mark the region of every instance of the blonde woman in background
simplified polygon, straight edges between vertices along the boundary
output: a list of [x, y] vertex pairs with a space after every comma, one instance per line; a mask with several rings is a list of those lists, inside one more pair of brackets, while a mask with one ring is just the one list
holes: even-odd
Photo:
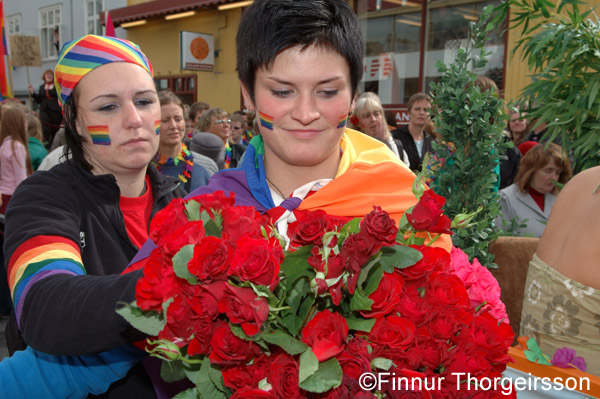
[[12, 106], [10, 107], [3, 107], [0, 128], [0, 193], [2, 193], [2, 203], [0, 207], [0, 213], [4, 214], [6, 206], [17, 186], [29, 175], [33, 172], [31, 161], [28, 151], [27, 128], [27, 120], [25, 111], [20, 106]]
[[29, 155], [31, 160], [33, 171], [36, 171], [42, 161], [48, 154], [48, 152], [43, 143], [42, 127], [39, 118], [33, 114], [29, 113], [27, 116], [27, 124], [28, 146]]
[[366, 92], [361, 95], [356, 102], [351, 121], [360, 131], [386, 144], [392, 151], [397, 156], [409, 167], [408, 157], [401, 142], [393, 138], [384, 117], [384, 112], [383, 107], [379, 98], [374, 92]]

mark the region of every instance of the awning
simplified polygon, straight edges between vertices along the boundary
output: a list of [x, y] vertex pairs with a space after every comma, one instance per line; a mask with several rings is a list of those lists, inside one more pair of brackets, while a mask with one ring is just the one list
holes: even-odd
[[[221, 4], [225, 4], [239, 2], [239, 0], [155, 0], [148, 2], [109, 10], [112, 21], [116, 27], [123, 23], [133, 21], [172, 14], [199, 9], [212, 9]], [[103, 11], [99, 16], [103, 24], [105, 20]]]

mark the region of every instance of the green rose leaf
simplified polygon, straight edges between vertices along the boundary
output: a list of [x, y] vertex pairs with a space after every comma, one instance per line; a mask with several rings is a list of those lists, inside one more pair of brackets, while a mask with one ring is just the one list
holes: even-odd
[[307, 260], [311, 253], [312, 246], [305, 246], [294, 252], [287, 253], [281, 266], [281, 270], [285, 276], [288, 283], [293, 285], [300, 277], [307, 277], [311, 279], [315, 277], [315, 270], [308, 264]]
[[118, 304], [125, 305], [115, 311], [124, 318], [127, 322], [140, 331], [150, 336], [156, 336], [164, 328], [166, 321], [158, 313], [151, 311], [143, 311], [138, 308], [135, 301], [130, 304], [122, 302]]
[[277, 345], [283, 349], [287, 353], [291, 355], [299, 354], [305, 352], [308, 348], [306, 344], [280, 330], [276, 330], [269, 333], [263, 333], [261, 336], [264, 340], [271, 344]]
[[382, 254], [380, 262], [383, 266], [383, 270], [387, 273], [392, 273], [395, 268], [402, 269], [413, 265], [419, 261], [423, 256], [421, 252], [411, 247], [400, 245], [396, 245], [391, 247], [383, 247], [381, 250]]
[[187, 216], [190, 221], [196, 221], [200, 220], [200, 209], [201, 205], [198, 201], [194, 200], [189, 200], [185, 205], [185, 209]]
[[346, 321], [348, 325], [349, 330], [368, 332], [370, 332], [375, 323], [376, 319], [364, 319], [346, 318]]
[[392, 367], [393, 363], [393, 361], [389, 359], [383, 358], [376, 358], [371, 361], [371, 365], [372, 369], [388, 370]]
[[206, 236], [221, 237], [222, 217], [219, 213], [214, 213], [214, 220], [210, 216], [208, 212], [205, 209], [200, 215], [200, 219], [202, 220], [204, 227]]
[[202, 398], [221, 399], [227, 399], [227, 395], [217, 387], [211, 378], [211, 374], [212, 374], [210, 362], [206, 359], [203, 361], [199, 372], [196, 376], [195, 382], [197, 390], [202, 394]]
[[318, 363], [318, 370], [304, 380], [299, 383], [299, 387], [309, 392], [322, 393], [334, 388], [340, 386], [342, 379], [342, 370], [337, 358], [332, 358], [324, 362]]
[[302, 382], [306, 381], [309, 377], [313, 375], [319, 368], [319, 363], [317, 357], [309, 346], [300, 356], [299, 361], [299, 384], [302, 388]]
[[174, 255], [172, 259], [173, 263], [173, 269], [176, 275], [181, 278], [186, 280], [192, 285], [196, 284], [196, 277], [189, 272], [188, 267], [188, 262], [192, 259], [194, 250], [194, 245], [185, 245]]
[[197, 399], [202, 397], [200, 393], [196, 387], [194, 387], [181, 392], [172, 398], [175, 399]]
[[365, 296], [360, 293], [359, 290], [356, 290], [350, 301], [350, 310], [353, 311], [361, 311], [361, 310], [365, 311], [370, 310], [374, 301]]

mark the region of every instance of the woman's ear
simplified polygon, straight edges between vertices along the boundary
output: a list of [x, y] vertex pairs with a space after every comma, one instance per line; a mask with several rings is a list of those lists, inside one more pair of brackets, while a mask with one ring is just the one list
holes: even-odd
[[355, 105], [357, 98], [357, 94], [355, 94], [352, 100], [350, 105], [349, 114], [353, 113]]
[[246, 84], [241, 83], [241, 88], [242, 94], [244, 101], [245, 108], [249, 110], [250, 111], [256, 111], [256, 108], [254, 103], [245, 85]]
[[80, 116], [77, 116], [75, 120], [75, 127], [78, 135], [82, 137], [84, 136], [83, 133], [83, 127]]

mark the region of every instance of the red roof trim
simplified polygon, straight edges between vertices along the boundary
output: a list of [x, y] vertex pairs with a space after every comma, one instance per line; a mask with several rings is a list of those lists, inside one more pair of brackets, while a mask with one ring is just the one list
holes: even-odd
[[[159, 16], [172, 14], [197, 9], [209, 9], [221, 4], [232, 3], [240, 0], [156, 0], [148, 2], [125, 7], [109, 10], [112, 19], [115, 27], [125, 22], [134, 21]], [[104, 12], [102, 12], [99, 19], [104, 22]]]

